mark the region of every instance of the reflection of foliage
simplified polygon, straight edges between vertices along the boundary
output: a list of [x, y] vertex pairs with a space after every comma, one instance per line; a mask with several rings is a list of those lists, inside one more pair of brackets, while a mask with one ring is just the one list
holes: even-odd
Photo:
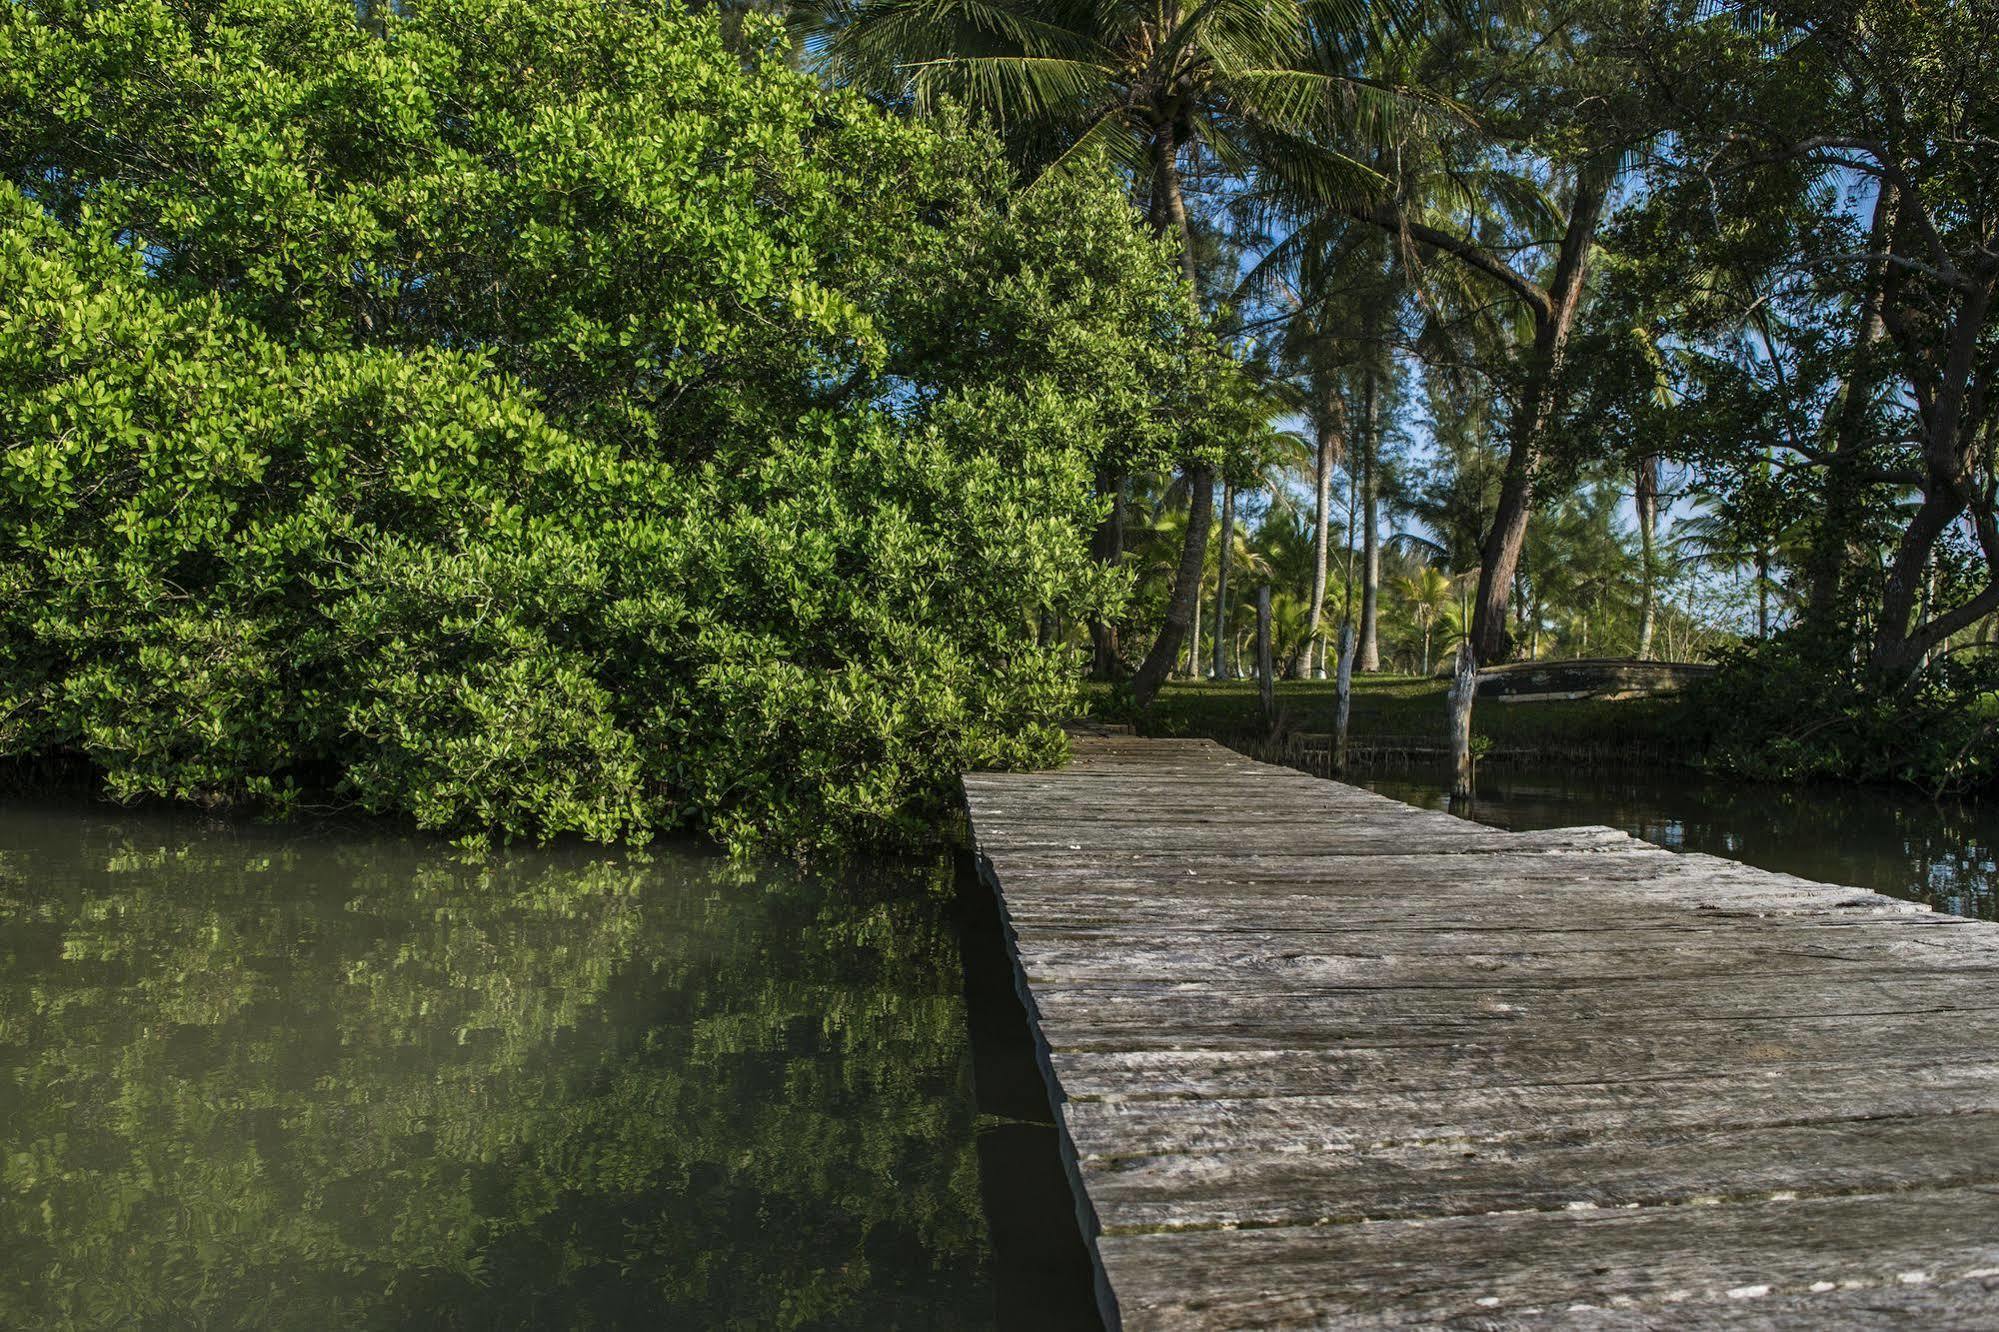
[[0, 817], [0, 985], [0, 1122], [5, 1124], [0, 1323], [9, 1326], [779, 1326], [966, 1323], [982, 1316], [984, 1258], [956, 953], [943, 922], [944, 878], [933, 866], [882, 867], [838, 885], [772, 870], [746, 889], [742, 867], [688, 853], [635, 859], [556, 851], [465, 869], [412, 844], [203, 832], [138, 817], [38, 829], [32, 815]]

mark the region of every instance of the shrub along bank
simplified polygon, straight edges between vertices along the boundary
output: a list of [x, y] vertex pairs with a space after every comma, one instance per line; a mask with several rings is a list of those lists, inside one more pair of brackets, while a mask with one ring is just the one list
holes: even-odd
[[1018, 198], [991, 146], [971, 134], [899, 121], [787, 69], [774, 46], [744, 59], [707, 20], [618, 0], [437, 0], [364, 22], [344, 0], [101, 5], [33, 0], [0, 13], [0, 541], [0, 755], [87, 761], [113, 792], [229, 805], [338, 800], [455, 832], [620, 837], [694, 824], [740, 844], [879, 838], [924, 817], [960, 766], [1051, 760], [1074, 702], [1074, 660], [1032, 635], [1042, 608], [1072, 620], [1116, 606], [1125, 588], [1086, 557], [1100, 467], [1169, 466], [1248, 435], [1245, 381], [1205, 332], [1172, 264], [1107, 182], [1075, 177]]

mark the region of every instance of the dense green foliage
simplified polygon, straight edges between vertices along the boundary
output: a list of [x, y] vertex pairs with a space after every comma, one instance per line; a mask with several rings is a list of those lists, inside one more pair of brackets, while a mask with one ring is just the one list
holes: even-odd
[[342, 800], [446, 829], [615, 837], [695, 821], [737, 842], [878, 836], [933, 801], [960, 767], [1054, 758], [1072, 699], [1072, 654], [1034, 637], [1036, 615], [1088, 616], [1118, 603], [1122, 582], [1086, 559], [1096, 470], [1217, 455], [1241, 427], [1243, 392], [1161, 250], [1114, 188], [1086, 172], [1018, 200], [995, 147], [955, 126], [910, 125], [790, 71], [774, 46], [739, 57], [712, 22], [640, 2], [443, 0], [364, 22], [341, 0], [98, 5], [36, 0], [0, 18], [0, 374], [0, 754], [78, 756], [103, 772], [113, 793], [221, 802]]
[[1850, 639], [1845, 660], [1833, 656], [1826, 641], [1808, 632], [1790, 632], [1745, 645], [1723, 656], [1724, 672], [1690, 692], [1690, 725], [1705, 745], [1705, 763], [1718, 771], [1762, 781], [1837, 780], [1913, 786], [1933, 796], [1988, 790], [1999, 784], [1999, 664], [1988, 654], [1956, 654], [1938, 660], [1900, 688], [1882, 689], [1854, 676]]

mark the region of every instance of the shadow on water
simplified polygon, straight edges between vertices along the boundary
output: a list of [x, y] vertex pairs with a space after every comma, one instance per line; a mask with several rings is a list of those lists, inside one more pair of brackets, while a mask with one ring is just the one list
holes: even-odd
[[1059, 1135], [1026, 1013], [1019, 998], [996, 899], [967, 854], [957, 857], [958, 911], [979, 1123], [977, 1138], [980, 1172], [994, 1254], [994, 1282], [1000, 1332], [1088, 1332], [1102, 1327], [1096, 1310], [1093, 1266], [1078, 1225], [1070, 1182], [1061, 1160]]
[[432, 843], [365, 828], [235, 826], [181, 814], [0, 802], [0, 1326], [176, 1328], [1060, 1328], [1092, 1325], [1090, 1275], [1016, 1001], [989, 900], [966, 897], [963, 865], [950, 857], [860, 860], [833, 874], [731, 862], [692, 846], [635, 855], [578, 847], [518, 851], [466, 866]]
[[1445, 809], [1499, 828], [1527, 830], [1588, 824], [1609, 825], [1669, 849], [1708, 853], [1804, 878], [1873, 890], [1928, 904], [1938, 910], [1981, 919], [1999, 919], [1999, 806], [1987, 803], [1931, 803], [1878, 789], [1824, 786], [1773, 786], [1723, 781], [1683, 768], [1626, 769], [1498, 762], [1481, 765], [1474, 802], [1453, 808], [1448, 795], [1450, 776], [1441, 765], [1380, 766], [1357, 772], [1350, 781], [1425, 808]]

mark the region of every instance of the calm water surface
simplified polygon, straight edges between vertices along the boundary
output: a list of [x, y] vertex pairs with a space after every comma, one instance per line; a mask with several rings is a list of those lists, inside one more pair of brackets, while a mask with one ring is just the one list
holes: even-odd
[[583, 849], [522, 853], [470, 868], [431, 843], [354, 830], [222, 826], [192, 816], [7, 804], [0, 815], [0, 1326], [112, 1328], [965, 1328], [1091, 1326], [1089, 1278], [991, 914], [954, 861], [872, 862], [834, 876], [738, 865], [689, 849], [635, 856]]
[[[1939, 910], [1986, 919], [1999, 918], [1999, 807], [1989, 804], [1934, 804], [1883, 791], [1841, 787], [1780, 787], [1724, 782], [1686, 770], [1608, 770], [1492, 762], [1481, 767], [1472, 818], [1516, 831], [1594, 823], [1611, 826], [1671, 849], [1711, 853], [1780, 872], [1926, 902]], [[1441, 769], [1384, 767], [1356, 775], [1354, 780], [1378, 792], [1429, 808], [1447, 808], [1448, 776]]]

